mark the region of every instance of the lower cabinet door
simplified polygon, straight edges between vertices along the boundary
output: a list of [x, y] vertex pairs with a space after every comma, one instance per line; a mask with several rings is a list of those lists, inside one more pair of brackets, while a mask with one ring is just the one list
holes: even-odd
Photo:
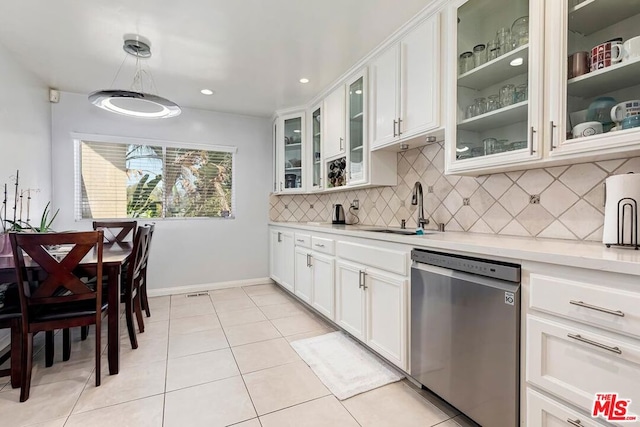
[[303, 248], [297, 247], [295, 251], [295, 294], [302, 300], [310, 304], [312, 296], [312, 272], [310, 262], [310, 251]]
[[407, 290], [408, 284], [406, 279], [395, 277], [371, 270], [367, 270], [365, 285], [367, 310], [366, 342], [370, 347], [401, 368], [406, 370], [407, 328]]
[[555, 427], [568, 427], [572, 426], [577, 427], [601, 427], [602, 425], [594, 421], [590, 416], [576, 412], [560, 403], [528, 388], [527, 393], [527, 403], [526, 426]]
[[281, 282], [280, 273], [281, 275], [280, 254], [280, 242], [281, 236], [280, 232], [272, 230], [270, 234], [270, 276], [275, 282], [279, 283]]
[[312, 306], [329, 319], [334, 320], [334, 290], [335, 286], [334, 273], [335, 263], [334, 259], [314, 252], [311, 257], [312, 283], [313, 283], [312, 300]]
[[294, 236], [293, 232], [281, 232], [278, 255], [280, 267], [280, 284], [285, 288], [291, 292], [294, 292], [295, 272], [295, 261], [294, 263], [295, 251]]
[[638, 414], [640, 406], [633, 407], [635, 402], [640, 402], [640, 346], [632, 344], [630, 339], [605, 332], [595, 332], [591, 329], [553, 321], [529, 315], [527, 319], [527, 381], [587, 411], [591, 411], [596, 393], [618, 393], [619, 399], [632, 399], [631, 413]]
[[365, 340], [364, 328], [365, 326], [365, 294], [360, 285], [361, 281], [361, 272], [364, 272], [364, 268], [354, 264], [338, 261], [336, 265], [336, 311], [335, 322], [355, 337], [363, 341]]

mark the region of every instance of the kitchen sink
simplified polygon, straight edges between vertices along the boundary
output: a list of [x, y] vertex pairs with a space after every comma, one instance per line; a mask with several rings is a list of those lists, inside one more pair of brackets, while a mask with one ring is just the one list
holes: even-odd
[[[365, 231], [383, 233], [393, 234], [406, 235], [416, 235], [416, 231], [414, 230], [400, 229], [366, 229], [362, 231]], [[424, 231], [424, 234], [433, 234], [436, 232], [432, 231]]]

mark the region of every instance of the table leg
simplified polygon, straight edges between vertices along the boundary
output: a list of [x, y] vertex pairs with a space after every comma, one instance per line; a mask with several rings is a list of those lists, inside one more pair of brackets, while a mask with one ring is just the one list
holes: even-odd
[[119, 374], [120, 338], [119, 340], [120, 333], [119, 327], [120, 319], [119, 311], [120, 301], [120, 265], [115, 266], [110, 266], [105, 269], [108, 279], [108, 350], [109, 372], [112, 375]]

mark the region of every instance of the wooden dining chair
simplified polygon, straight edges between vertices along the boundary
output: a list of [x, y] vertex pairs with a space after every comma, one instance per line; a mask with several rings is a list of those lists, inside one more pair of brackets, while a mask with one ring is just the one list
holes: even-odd
[[21, 316], [17, 285], [15, 283], [0, 285], [0, 294], [2, 294], [0, 298], [0, 329], [11, 328], [11, 344], [8, 352], [0, 355], [0, 365], [4, 363], [7, 359], [10, 359], [10, 368], [0, 370], [0, 377], [11, 376], [11, 384], [13, 388], [20, 387], [20, 365], [21, 361], [20, 352], [21, 347], [20, 336], [20, 322]]
[[134, 239], [137, 223], [136, 221], [93, 221], [93, 230], [97, 231], [101, 229], [104, 233], [104, 244], [123, 243], [132, 243]]
[[[101, 319], [106, 312], [107, 302], [103, 298], [102, 280], [103, 231], [44, 233], [10, 233], [19, 294], [21, 314], [21, 385], [20, 402], [26, 401], [29, 397], [31, 379], [34, 333], [96, 324], [95, 345], [95, 384], [99, 387], [101, 379]], [[89, 274], [78, 267], [83, 258], [92, 250], [96, 252], [96, 271]], [[46, 248], [58, 245], [69, 245], [72, 249], [63, 257], [58, 257], [49, 253]], [[89, 277], [95, 277], [95, 284], [89, 287], [87, 283]], [[34, 275], [34, 269], [39, 270], [40, 274]], [[25, 262], [26, 257], [30, 258], [29, 263]]]
[[148, 246], [148, 241], [150, 237], [150, 227], [145, 226], [138, 227], [135, 235], [132, 252], [129, 258], [129, 263], [122, 287], [121, 300], [125, 305], [125, 314], [128, 332], [132, 348], [135, 349], [138, 347], [133, 316], [135, 313], [140, 333], [144, 333], [144, 324], [141, 306], [141, 295], [140, 286], [143, 276], [143, 264], [146, 258], [146, 254]]
[[145, 224], [145, 226], [149, 228], [149, 235], [147, 241], [147, 245], [144, 259], [142, 265], [142, 276], [139, 288], [140, 288], [140, 294], [142, 307], [145, 312], [147, 317], [151, 317], [150, 310], [147, 292], [147, 270], [148, 260], [150, 252], [150, 247], [153, 237], [155, 226], [155, 222], [150, 224]]

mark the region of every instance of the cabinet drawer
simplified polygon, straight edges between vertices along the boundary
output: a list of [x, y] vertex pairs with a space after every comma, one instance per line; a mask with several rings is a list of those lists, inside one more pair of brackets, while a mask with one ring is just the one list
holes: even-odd
[[315, 251], [331, 255], [335, 255], [335, 245], [334, 240], [331, 239], [321, 238], [313, 236], [312, 239], [312, 249]]
[[311, 248], [311, 236], [308, 234], [295, 233], [295, 245], [307, 248]]
[[337, 249], [337, 253], [339, 257], [348, 260], [361, 264], [370, 266], [382, 270], [405, 276], [408, 276], [408, 259], [409, 253], [405, 252], [364, 245], [344, 242], [338, 242]]
[[526, 426], [568, 426], [601, 427], [602, 425], [596, 422], [588, 415], [579, 413], [550, 398], [528, 388], [527, 393], [527, 403]]
[[547, 312], [581, 322], [620, 333], [640, 338], [640, 293], [629, 292], [591, 284], [535, 274], [530, 275], [530, 308]]
[[[640, 402], [640, 346], [628, 344], [629, 339], [595, 333], [589, 330], [528, 315], [527, 320], [527, 381], [548, 391], [587, 411], [591, 410], [596, 393], [615, 392], [625, 399], [630, 399], [634, 402]], [[635, 413], [639, 408], [630, 408]]]

